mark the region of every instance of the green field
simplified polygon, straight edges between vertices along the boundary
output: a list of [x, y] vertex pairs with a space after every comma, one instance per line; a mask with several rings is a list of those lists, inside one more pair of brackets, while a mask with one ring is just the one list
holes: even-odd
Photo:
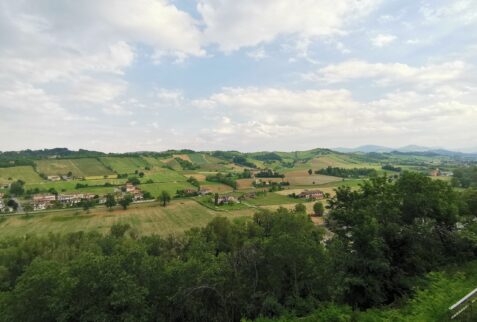
[[133, 173], [137, 170], [140, 171], [144, 171], [146, 166], [150, 166], [147, 161], [140, 157], [111, 157], [101, 157], [100, 160], [105, 166], [110, 168], [114, 171], [119, 174], [123, 174], [125, 173], [129, 174]]
[[219, 215], [231, 218], [239, 218], [251, 215], [255, 212], [251, 209], [232, 212], [217, 212], [202, 206], [193, 200], [179, 200], [173, 202], [165, 208], [161, 207], [156, 203], [136, 204], [126, 211], [118, 209], [111, 212], [106, 210], [104, 206], [99, 206], [88, 214], [81, 210], [65, 210], [34, 214], [28, 217], [24, 215], [8, 217], [0, 219], [0, 235], [4, 237], [13, 236], [22, 236], [26, 234], [35, 234], [42, 235], [50, 233], [67, 233], [79, 231], [90, 231], [107, 232], [114, 223], [127, 223], [142, 235], [153, 234], [167, 235], [180, 233], [190, 228], [204, 226], [213, 218]]
[[74, 176], [79, 177], [112, 175], [114, 173], [105, 167], [101, 162], [94, 158], [81, 158], [79, 159], [48, 159], [40, 160], [36, 161], [37, 166], [37, 170], [39, 173], [43, 173], [47, 175], [66, 175], [70, 170]]
[[143, 191], [150, 192], [154, 197], [158, 197], [161, 192], [165, 191], [169, 192], [171, 196], [175, 195], [177, 190], [189, 188], [196, 189], [196, 188], [187, 182], [165, 182], [163, 183], [142, 184], [139, 186]]
[[[102, 187], [105, 183], [109, 183], [114, 186], [119, 185], [123, 185], [128, 179], [102, 179], [100, 180], [84, 180], [62, 181], [58, 181], [54, 182], [46, 181], [41, 183], [27, 184], [25, 186], [26, 189], [33, 189], [37, 188], [43, 191], [53, 188], [59, 192], [89, 192], [98, 191], [98, 188], [104, 188]], [[89, 187], [79, 189], [75, 189], [77, 184], [87, 184]], [[113, 188], [109, 187], [109, 191]]]
[[175, 171], [165, 168], [160, 168], [150, 171], [145, 171], [145, 176], [140, 180], [144, 182], [150, 179], [154, 181], [155, 183], [160, 182], [180, 182], [185, 181], [188, 179], [186, 177], [182, 175]]
[[40, 182], [43, 180], [34, 170], [31, 166], [14, 166], [16, 167], [0, 168], [0, 184], [6, 184], [19, 179], [24, 181], [28, 183], [35, 183]]

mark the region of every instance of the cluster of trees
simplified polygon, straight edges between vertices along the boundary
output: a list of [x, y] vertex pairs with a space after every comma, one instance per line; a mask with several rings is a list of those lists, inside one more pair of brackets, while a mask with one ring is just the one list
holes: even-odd
[[175, 159], [179, 164], [183, 170], [195, 170], [200, 168], [199, 166], [194, 164], [191, 162], [187, 160], [182, 159], [178, 157], [175, 158]]
[[384, 164], [386, 165], [382, 165], [382, 169], [385, 170], [397, 172], [401, 172], [402, 168], [400, 167], [396, 167], [390, 164]]
[[206, 176], [206, 180], [212, 182], [217, 182], [222, 183], [231, 187], [235, 190], [236, 188], [237, 190], [237, 183], [232, 173], [222, 174], [224, 173], [218, 173], [214, 175], [210, 175]]
[[253, 162], [249, 161], [248, 160], [247, 158], [241, 155], [237, 155], [232, 158], [232, 162], [239, 165], [248, 167], [252, 168], [256, 168], [256, 166]]
[[347, 178], [371, 177], [377, 175], [377, 171], [375, 169], [365, 168], [353, 168], [349, 169], [345, 168], [327, 166], [329, 167], [314, 171], [316, 172], [314, 173], [318, 174]]
[[254, 159], [262, 161], [282, 161], [282, 157], [276, 153], [272, 152], [269, 153], [255, 154], [253, 156]]
[[[239, 321], [243, 318], [276, 317], [285, 315], [304, 316], [329, 303], [336, 303], [335, 309], [364, 309], [394, 302], [412, 294], [412, 287], [426, 273], [452, 263], [460, 263], [475, 258], [477, 251], [477, 234], [471, 204], [476, 205], [477, 197], [459, 195], [445, 182], [431, 180], [420, 174], [405, 173], [393, 184], [385, 177], [373, 178], [356, 191], [341, 187], [329, 203], [328, 226], [334, 237], [323, 242], [324, 231], [312, 223], [301, 204], [291, 211], [281, 208], [274, 212], [263, 210], [256, 213], [252, 219], [232, 222], [222, 217], [215, 218], [206, 227], [193, 229], [178, 237], [140, 236], [126, 225], [114, 225], [108, 235], [81, 232], [67, 235], [32, 236], [0, 240], [0, 321], [103, 320], [174, 321]], [[324, 209], [315, 206], [318, 213]]]
[[262, 178], [284, 178], [285, 176], [285, 175], [275, 171], [271, 169], [265, 169], [267, 170], [262, 170], [256, 173], [255, 176], [255, 177]]
[[452, 184], [457, 187], [468, 188], [468, 187], [472, 187], [477, 188], [477, 166], [471, 166], [469, 167], [464, 167], [455, 169], [453, 172]]
[[198, 188], [199, 190], [200, 188], [200, 183], [198, 179], [194, 177], [193, 178], [192, 176], [188, 178], [187, 181], [188, 182], [192, 185]]

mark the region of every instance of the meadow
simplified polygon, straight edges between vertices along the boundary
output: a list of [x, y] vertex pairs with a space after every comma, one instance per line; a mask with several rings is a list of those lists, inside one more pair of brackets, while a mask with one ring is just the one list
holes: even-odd
[[40, 182], [44, 180], [34, 170], [31, 166], [17, 166], [15, 167], [0, 168], [0, 184], [7, 184], [13, 181], [18, 180], [22, 180], [26, 182]]
[[107, 169], [101, 162], [94, 158], [80, 158], [78, 159], [49, 159], [39, 160], [35, 161], [37, 168], [37, 172], [46, 174], [47, 175], [65, 175], [71, 171], [73, 176], [79, 177], [96, 176], [102, 176], [115, 174], [111, 170]]
[[140, 204], [133, 204], [128, 210], [116, 209], [109, 211], [103, 206], [99, 206], [87, 213], [79, 209], [74, 209], [51, 211], [43, 213], [36, 213], [28, 216], [20, 215], [0, 218], [0, 235], [5, 237], [14, 236], [22, 236], [28, 234], [44, 235], [50, 233], [67, 233], [79, 231], [95, 231], [103, 233], [107, 232], [114, 223], [127, 223], [135, 230], [142, 235], [157, 234], [161, 235], [178, 234], [190, 228], [203, 226], [216, 216], [223, 216], [231, 219], [248, 217], [254, 214], [254, 209], [245, 209], [237, 211], [221, 212], [204, 207], [193, 200], [175, 200], [166, 207], [162, 207], [156, 202]]
[[137, 170], [138, 171], [144, 171], [149, 164], [147, 161], [140, 157], [113, 157], [107, 156], [109, 157], [101, 157], [100, 160], [105, 166], [110, 168], [114, 171], [119, 174], [129, 174], [133, 173]]

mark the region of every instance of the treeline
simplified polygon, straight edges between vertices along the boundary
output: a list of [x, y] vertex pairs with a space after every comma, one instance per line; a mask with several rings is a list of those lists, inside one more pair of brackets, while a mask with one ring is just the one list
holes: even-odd
[[265, 169], [267, 170], [258, 171], [260, 172], [255, 173], [255, 177], [260, 178], [284, 178], [285, 176], [285, 175], [270, 169]]
[[339, 177], [346, 178], [357, 178], [367, 176], [371, 177], [372, 176], [376, 176], [378, 172], [374, 169], [366, 168], [343, 168], [327, 166], [329, 167], [314, 171], [316, 172], [314, 173], [319, 174]]
[[340, 308], [364, 309], [394, 303], [412, 295], [413, 288], [427, 272], [452, 264], [459, 264], [475, 258], [477, 253], [477, 228], [470, 205], [477, 200], [476, 196], [461, 196], [444, 182], [430, 179], [418, 174], [405, 173], [393, 184], [386, 178], [373, 178], [356, 191], [341, 187], [330, 201], [328, 225], [333, 237], [324, 243], [324, 231], [313, 224], [304, 212], [303, 206], [291, 211], [281, 208], [274, 212], [262, 210], [249, 220], [232, 221], [218, 216], [205, 227], [192, 229], [178, 237], [141, 236], [127, 225], [114, 225], [108, 235], [80, 232], [66, 235], [28, 236], [0, 241], [0, 321], [79, 321], [90, 320], [115, 321], [237, 321], [261, 317], [304, 316], [329, 303], [336, 305], [329, 321], [339, 321]]
[[477, 187], [477, 166], [473, 166], [469, 167], [464, 167], [456, 169], [453, 172], [452, 184], [457, 187], [467, 188], [470, 187]]
[[183, 158], [176, 157], [175, 159], [179, 164], [183, 170], [194, 170], [199, 168], [199, 166], [194, 164], [191, 162], [187, 160], [181, 159]]
[[402, 168], [400, 167], [396, 167], [390, 164], [384, 164], [386, 165], [382, 165], [382, 169], [385, 170], [396, 172], [401, 172]]
[[206, 181], [222, 183], [231, 187], [235, 190], [236, 188], [237, 190], [237, 183], [232, 173], [222, 174], [224, 173], [218, 173], [214, 175], [210, 175], [206, 176]]

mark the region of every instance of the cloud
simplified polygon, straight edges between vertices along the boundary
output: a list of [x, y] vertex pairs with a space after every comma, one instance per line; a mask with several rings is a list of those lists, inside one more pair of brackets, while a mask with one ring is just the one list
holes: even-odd
[[350, 60], [337, 64], [329, 65], [320, 69], [314, 73], [309, 73], [304, 75], [305, 79], [329, 83], [337, 83], [360, 79], [374, 79], [378, 85], [382, 85], [411, 84], [420, 87], [427, 87], [461, 79], [466, 76], [471, 67], [463, 61], [454, 61], [437, 64], [430, 64], [419, 67], [414, 67], [407, 64], [399, 63], [371, 63], [360, 60]]
[[260, 47], [255, 50], [247, 52], [247, 56], [257, 61], [261, 60], [267, 57], [268, 57], [264, 48], [262, 47]]
[[204, 33], [205, 41], [218, 44], [223, 51], [233, 51], [243, 47], [249, 47], [264, 43], [270, 42], [280, 36], [287, 35], [296, 35], [301, 38], [329, 37], [344, 34], [350, 25], [367, 15], [378, 6], [381, 0], [317, 0], [302, 0], [298, 6], [296, 2], [284, 0], [264, 0], [260, 1], [248, 0], [234, 1], [212, 0], [199, 0], [197, 8], [202, 17], [205, 27]]
[[378, 48], [384, 47], [390, 44], [396, 40], [396, 36], [389, 34], [379, 34], [372, 38], [371, 39], [371, 43], [376, 47], [380, 47]]

